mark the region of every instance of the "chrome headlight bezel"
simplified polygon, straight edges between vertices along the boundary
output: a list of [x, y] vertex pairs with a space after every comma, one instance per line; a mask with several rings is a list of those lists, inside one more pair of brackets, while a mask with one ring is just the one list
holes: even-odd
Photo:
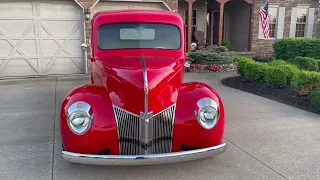
[[209, 130], [215, 127], [218, 122], [220, 115], [220, 113], [218, 105], [213, 99], [209, 98], [201, 98], [197, 103], [197, 107], [195, 113], [197, 119], [200, 125], [205, 129]]
[[87, 103], [82, 101], [79, 101], [74, 103], [68, 108], [67, 117], [67, 123], [72, 132], [78, 135], [82, 135], [86, 133], [90, 128], [92, 124], [94, 114], [93, 113], [92, 107]]

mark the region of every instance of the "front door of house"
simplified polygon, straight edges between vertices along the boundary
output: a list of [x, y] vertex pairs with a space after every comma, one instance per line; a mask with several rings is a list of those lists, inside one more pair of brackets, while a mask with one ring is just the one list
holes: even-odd
[[212, 36], [211, 36], [212, 38], [211, 43], [212, 41], [212, 45], [218, 45], [218, 41], [219, 25], [219, 12], [217, 11], [213, 11], [212, 14]]

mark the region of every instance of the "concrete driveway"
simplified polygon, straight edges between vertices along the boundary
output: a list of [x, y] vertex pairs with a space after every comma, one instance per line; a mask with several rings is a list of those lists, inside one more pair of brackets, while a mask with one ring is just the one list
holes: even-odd
[[225, 141], [229, 145], [227, 150], [224, 154], [208, 159], [176, 164], [138, 167], [112, 167], [69, 164], [61, 157], [61, 142], [59, 131], [58, 119], [61, 102], [66, 93], [73, 87], [89, 82], [89, 78], [85, 76], [18, 80], [6, 80], [0, 81], [0, 180], [22, 180], [73, 179], [77, 180], [98, 179], [118, 180], [127, 179], [152, 180], [179, 180], [254, 180], [261, 179], [266, 180], [297, 179], [320, 179], [320, 116], [263, 98], [223, 86], [220, 82], [221, 78], [236, 74], [233, 73], [209, 73], [207, 74], [186, 74], [186, 81], [200, 81], [213, 86], [223, 99], [226, 110], [226, 119]]

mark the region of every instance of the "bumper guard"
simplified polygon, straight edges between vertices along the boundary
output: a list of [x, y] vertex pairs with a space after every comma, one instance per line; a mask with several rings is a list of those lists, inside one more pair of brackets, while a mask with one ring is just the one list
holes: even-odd
[[181, 162], [199, 159], [205, 158], [217, 155], [225, 152], [228, 144], [224, 143], [220, 145], [207, 148], [200, 149], [187, 151], [168, 153], [159, 154], [139, 155], [101, 155], [81, 154], [64, 151], [62, 153], [63, 158], [70, 162], [82, 164], [99, 165], [126, 166], [147, 165], [165, 164], [170, 163]]

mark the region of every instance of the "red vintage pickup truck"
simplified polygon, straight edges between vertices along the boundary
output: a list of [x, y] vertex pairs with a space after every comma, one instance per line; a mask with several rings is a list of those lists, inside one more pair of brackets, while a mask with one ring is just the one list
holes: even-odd
[[[217, 92], [208, 85], [198, 82], [183, 83], [184, 69], [186, 61], [186, 46], [184, 24], [182, 19], [177, 13], [151, 10], [117, 10], [95, 13], [92, 22], [92, 57], [91, 84], [86, 84], [72, 89], [65, 97], [62, 104], [60, 116], [60, 131], [63, 149], [62, 155], [68, 162], [101, 165], [147, 165], [169, 163], [192, 160], [209, 157], [225, 152], [227, 148], [226, 144], [222, 142], [225, 124], [225, 117], [223, 103]], [[82, 49], [87, 49], [85, 44]]]

